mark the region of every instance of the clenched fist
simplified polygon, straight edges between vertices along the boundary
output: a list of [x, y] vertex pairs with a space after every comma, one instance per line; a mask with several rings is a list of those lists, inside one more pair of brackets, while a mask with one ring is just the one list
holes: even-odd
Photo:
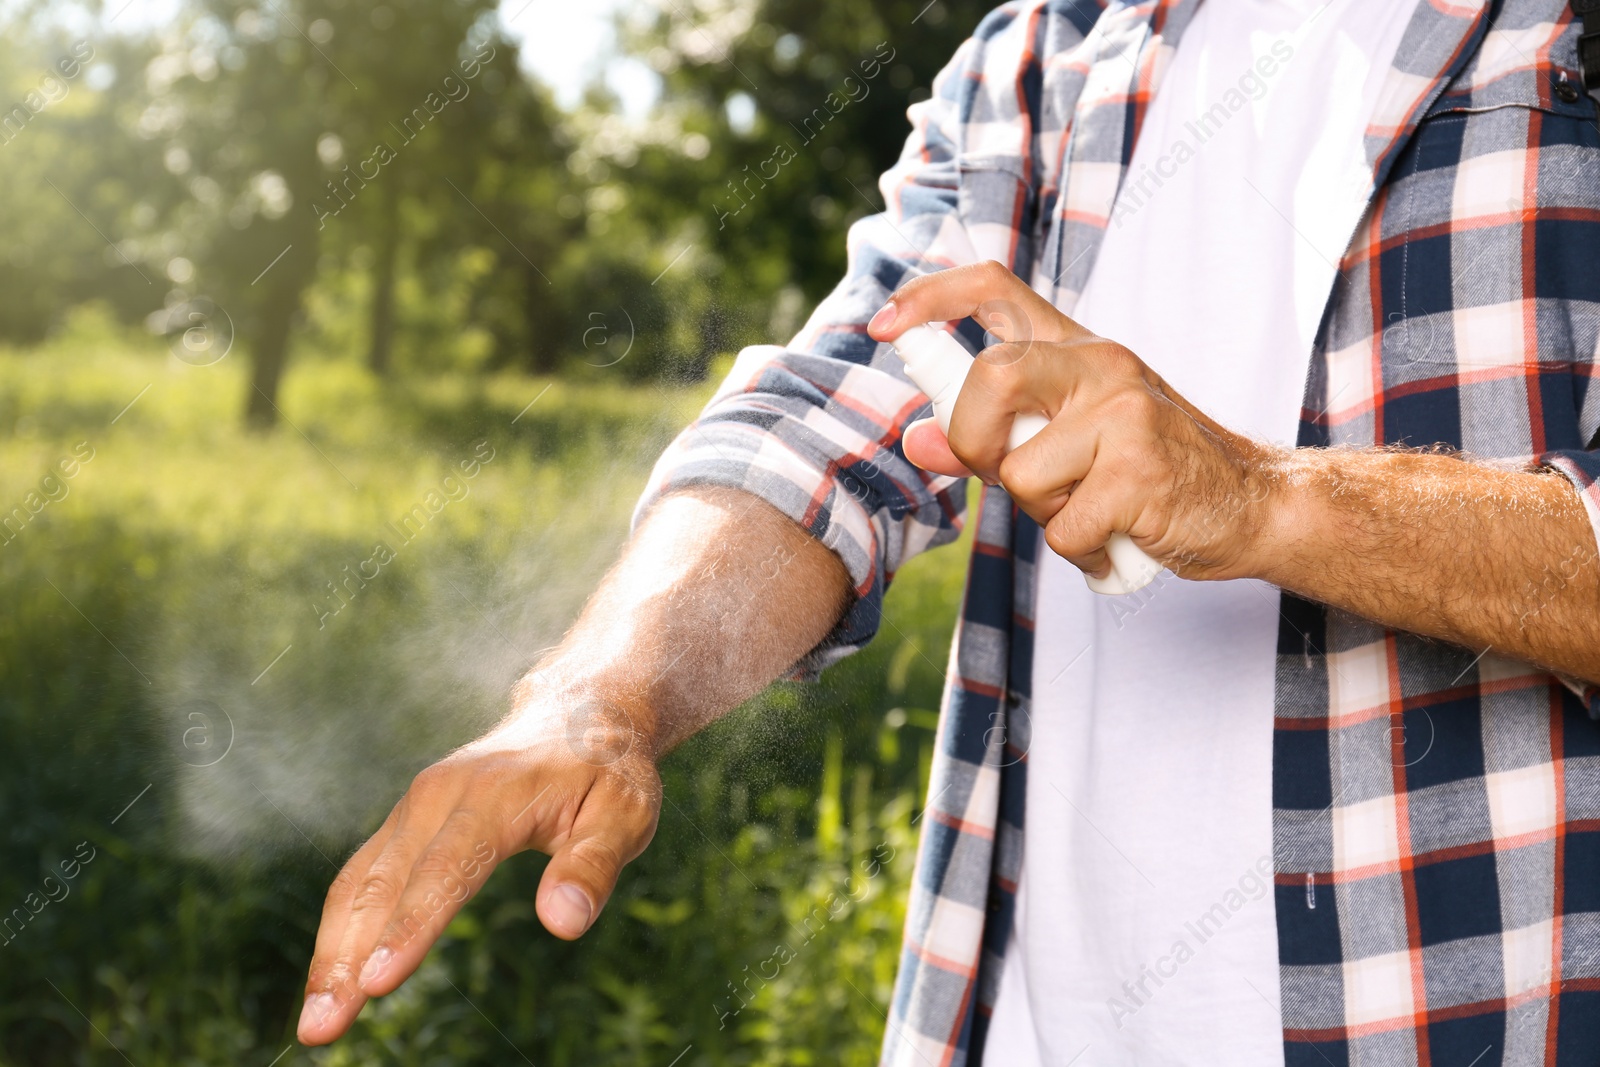
[[[1126, 532], [1139, 547], [1186, 578], [1232, 578], [1249, 574], [1274, 517], [1268, 510], [1268, 492], [1285, 453], [1223, 428], [1186, 401], [1128, 349], [1089, 332], [1049, 304], [1001, 264], [990, 262], [923, 275], [901, 287], [868, 326], [871, 337], [888, 342], [913, 325], [972, 317], [1001, 341], [980, 353], [955, 404], [948, 439], [931, 418], [910, 425], [903, 442], [908, 458], [928, 470], [954, 476], [976, 475], [1004, 487], [1020, 508], [1042, 526], [1048, 546], [1096, 578], [1110, 569], [1104, 547], [1113, 533]], [[1035, 436], [1009, 454], [1006, 441], [1016, 414], [1041, 413], [1052, 421]]]

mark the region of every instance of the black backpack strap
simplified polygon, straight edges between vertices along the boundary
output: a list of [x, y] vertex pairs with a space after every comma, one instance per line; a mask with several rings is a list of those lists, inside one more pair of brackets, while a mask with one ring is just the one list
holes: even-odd
[[1581, 21], [1582, 31], [1578, 41], [1578, 53], [1585, 89], [1591, 92], [1600, 88], [1600, 0], [1571, 0], [1572, 11]]

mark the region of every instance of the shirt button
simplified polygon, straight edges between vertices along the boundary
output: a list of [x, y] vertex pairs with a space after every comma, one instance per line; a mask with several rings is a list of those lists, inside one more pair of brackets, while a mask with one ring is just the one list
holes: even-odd
[[1576, 103], [1580, 98], [1580, 92], [1569, 74], [1566, 70], [1559, 70], [1557, 74], [1554, 90], [1557, 97], [1562, 101], [1568, 103]]

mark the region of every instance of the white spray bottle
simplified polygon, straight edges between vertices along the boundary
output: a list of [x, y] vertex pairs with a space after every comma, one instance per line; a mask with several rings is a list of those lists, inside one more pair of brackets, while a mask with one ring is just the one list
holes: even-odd
[[[905, 365], [907, 375], [931, 399], [936, 421], [947, 433], [955, 402], [974, 359], [951, 334], [923, 325], [916, 325], [904, 331], [892, 344]], [[1135, 544], [1127, 534], [1119, 532], [1111, 535], [1106, 547], [1111, 565], [1111, 571], [1103, 578], [1085, 577], [1089, 588], [1096, 593], [1115, 595], [1135, 592], [1150, 583], [1163, 568]], [[1050, 420], [1039, 413], [1024, 413], [1016, 416], [1009, 437], [1009, 448], [1014, 450], [1045, 427]]]

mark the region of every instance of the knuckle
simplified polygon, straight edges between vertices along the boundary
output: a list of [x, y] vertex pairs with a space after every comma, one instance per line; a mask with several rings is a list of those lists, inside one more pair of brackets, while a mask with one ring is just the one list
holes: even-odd
[[1036, 339], [1030, 336], [1024, 336], [1006, 343], [1008, 365], [1030, 368], [1040, 367], [1048, 372], [1054, 364], [1059, 364], [1060, 347]]
[[[993, 390], [1000, 401], [1007, 409], [1014, 410], [1030, 400], [1027, 378], [1015, 364], [1015, 358], [1007, 358], [1006, 361], [994, 367], [990, 374]], [[1007, 352], [1004, 357], [1014, 357], [1021, 353]]]
[[571, 851], [572, 859], [593, 875], [598, 883], [608, 886], [615, 881], [621, 869], [631, 857], [627, 856], [610, 841], [602, 837], [590, 837], [576, 843]]
[[425, 799], [437, 794], [451, 775], [450, 769], [443, 762], [433, 764], [419, 772], [414, 778], [409, 792], [419, 799]]
[[313, 959], [308, 970], [307, 981], [306, 985], [308, 990], [317, 990], [326, 986], [334, 965], [334, 958], [330, 955], [317, 955]]
[[1000, 341], [979, 348], [974, 357], [974, 371], [980, 366], [992, 368], [1005, 367], [1009, 361], [1007, 357], [1007, 343]]
[[1154, 399], [1147, 389], [1135, 387], [1118, 391], [1106, 401], [1108, 412], [1117, 424], [1140, 429], [1150, 426], [1154, 417]]
[[1057, 554], [1069, 559], [1086, 554], [1102, 546], [1097, 533], [1096, 510], [1088, 503], [1075, 500], [1057, 514], [1047, 525], [1044, 532], [1046, 543]]
[[375, 866], [362, 880], [353, 902], [353, 910], [361, 912], [390, 907], [403, 890], [404, 880], [390, 868], [383, 866]]
[[349, 903], [354, 898], [360, 882], [348, 866], [340, 870], [331, 884], [325, 898], [325, 909], [334, 909]]
[[1051, 522], [1045, 530], [1046, 545], [1056, 554], [1069, 559], [1081, 555], [1086, 549], [1078, 532], [1060, 523]]
[[659, 817], [659, 797], [645, 790], [629, 787], [609, 798], [604, 830], [586, 837], [573, 845], [580, 855], [586, 849], [596, 850], [588, 856], [599, 865], [614, 872], [643, 852], [653, 838]]
[[984, 261], [979, 265], [979, 269], [989, 280], [998, 281], [1010, 276], [1011, 272], [1006, 266], [996, 259], [989, 259]]
[[1097, 358], [1108, 375], [1115, 378], [1128, 380], [1142, 378], [1143, 363], [1132, 351], [1120, 344], [1108, 341], [1097, 342]]
[[983, 358], [975, 360], [967, 381], [976, 383], [979, 402], [963, 412], [958, 406], [958, 413], [970, 415], [978, 411], [996, 411], [1015, 410], [1029, 399], [1025, 375], [1010, 361], [1004, 346], [994, 346], [982, 351]]
[[458, 877], [454, 859], [442, 850], [431, 850], [419, 859], [413, 869], [414, 880], [432, 885], [438, 885], [449, 879]]
[[636, 838], [650, 833], [655, 825], [659, 816], [660, 803], [659, 790], [655, 793], [630, 792], [620, 807], [623, 825], [630, 831], [630, 835]]
[[1053, 552], [1064, 555], [1067, 548], [1074, 547], [1073, 536], [1074, 530], [1067, 520], [1065, 514], [1067, 509], [1063, 509], [1063, 513], [1058, 515], [1044, 527], [1043, 535], [1046, 544]]
[[1047, 476], [1039, 464], [1024, 452], [1011, 452], [1001, 461], [998, 472], [1001, 481], [1010, 495], [1022, 502], [1036, 501], [1049, 493], [1051, 487]]
[[313, 972], [308, 980], [307, 988], [315, 991], [331, 993], [341, 1005], [355, 990], [356, 974], [348, 960], [342, 958], [324, 962], [320, 969]]

